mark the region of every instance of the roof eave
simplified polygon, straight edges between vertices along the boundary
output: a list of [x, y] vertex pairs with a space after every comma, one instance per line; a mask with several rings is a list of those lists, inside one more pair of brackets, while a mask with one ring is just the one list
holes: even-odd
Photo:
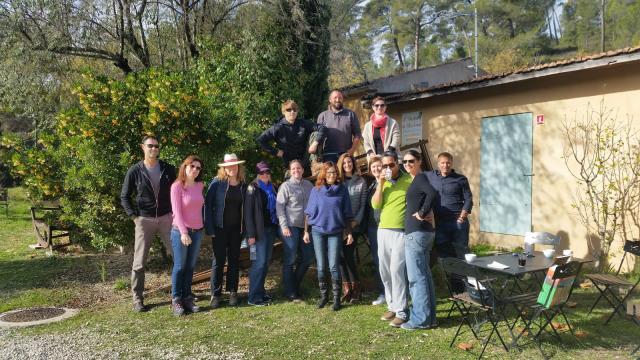
[[454, 84], [401, 95], [393, 96], [386, 98], [387, 103], [398, 103], [427, 98], [442, 95], [467, 91], [512, 83], [533, 79], [546, 77], [562, 73], [568, 73], [608, 66], [632, 62], [640, 60], [640, 52], [628, 54], [623, 54], [612, 57], [606, 57], [588, 60], [582, 62], [567, 64], [560, 64], [559, 66], [537, 70], [534, 68], [527, 72], [517, 73], [485, 79], [472, 80], [458, 85]]

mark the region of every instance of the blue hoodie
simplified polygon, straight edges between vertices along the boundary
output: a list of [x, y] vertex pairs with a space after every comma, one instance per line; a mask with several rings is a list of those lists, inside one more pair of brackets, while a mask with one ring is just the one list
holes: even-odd
[[310, 197], [304, 213], [308, 216], [309, 224], [312, 225], [314, 230], [323, 234], [333, 234], [343, 232], [347, 222], [353, 219], [350, 198], [347, 189], [341, 184], [336, 185], [315, 187], [311, 190]]

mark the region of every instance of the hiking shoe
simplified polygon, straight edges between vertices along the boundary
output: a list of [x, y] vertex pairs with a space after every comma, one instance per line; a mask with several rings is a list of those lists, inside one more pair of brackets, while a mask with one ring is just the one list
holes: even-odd
[[248, 305], [259, 307], [269, 306], [271, 304], [268, 302], [264, 301], [260, 301], [256, 302], [248, 301]]
[[410, 322], [406, 322], [404, 323], [399, 327], [405, 330], [424, 330], [433, 329], [438, 327], [438, 323], [434, 323], [428, 326], [419, 327], [411, 325]]
[[290, 295], [292, 296], [286, 296], [287, 300], [290, 302], [298, 304], [303, 302], [303, 300], [299, 297], [295, 295]]
[[220, 296], [214, 296], [211, 298], [210, 305], [212, 309], [215, 309], [220, 307]]
[[175, 316], [181, 316], [185, 314], [185, 310], [183, 306], [182, 301], [178, 299], [173, 299], [172, 302], [171, 308], [174, 315]]
[[384, 321], [390, 321], [394, 319], [395, 317], [395, 312], [388, 310], [382, 315], [380, 319]]
[[396, 328], [400, 328], [403, 324], [407, 322], [407, 320], [397, 317], [396, 317], [391, 321], [390, 321], [389, 325]]
[[195, 303], [194, 298], [188, 298], [183, 301], [183, 306], [185, 311], [191, 313], [196, 313], [200, 311], [200, 310], [199, 306]]
[[237, 306], [239, 302], [239, 298], [237, 292], [231, 292], [229, 298], [229, 306]]
[[373, 300], [371, 304], [375, 306], [384, 304], [386, 301], [385, 296], [382, 294], [381, 293], [374, 301]]
[[144, 312], [148, 311], [148, 307], [145, 305], [144, 305], [143, 301], [135, 301], [133, 304], [133, 311], [138, 312]]

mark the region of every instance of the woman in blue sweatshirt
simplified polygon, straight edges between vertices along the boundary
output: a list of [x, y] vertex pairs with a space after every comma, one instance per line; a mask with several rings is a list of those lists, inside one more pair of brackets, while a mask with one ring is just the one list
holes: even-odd
[[342, 244], [342, 238], [350, 245], [353, 241], [351, 230], [351, 221], [353, 217], [349, 195], [347, 189], [339, 183], [338, 170], [334, 162], [325, 162], [317, 178], [316, 185], [311, 191], [309, 201], [305, 210], [306, 218], [305, 231], [303, 239], [308, 244], [311, 240], [307, 225], [312, 227], [311, 235], [312, 235], [317, 264], [317, 271], [321, 298], [318, 304], [318, 308], [322, 308], [328, 303], [328, 285], [324, 278], [328, 266], [332, 278], [333, 310], [340, 310], [341, 285], [341, 278], [339, 270]]

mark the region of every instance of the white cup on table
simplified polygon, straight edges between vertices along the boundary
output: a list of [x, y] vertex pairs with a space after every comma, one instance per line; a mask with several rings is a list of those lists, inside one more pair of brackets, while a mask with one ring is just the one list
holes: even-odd
[[478, 255], [471, 253], [467, 253], [469, 254], [465, 254], [465, 260], [470, 263], [476, 260], [477, 256]]
[[555, 255], [555, 250], [553, 249], [546, 249], [542, 251], [544, 252], [543, 253], [546, 258], [553, 258]]

